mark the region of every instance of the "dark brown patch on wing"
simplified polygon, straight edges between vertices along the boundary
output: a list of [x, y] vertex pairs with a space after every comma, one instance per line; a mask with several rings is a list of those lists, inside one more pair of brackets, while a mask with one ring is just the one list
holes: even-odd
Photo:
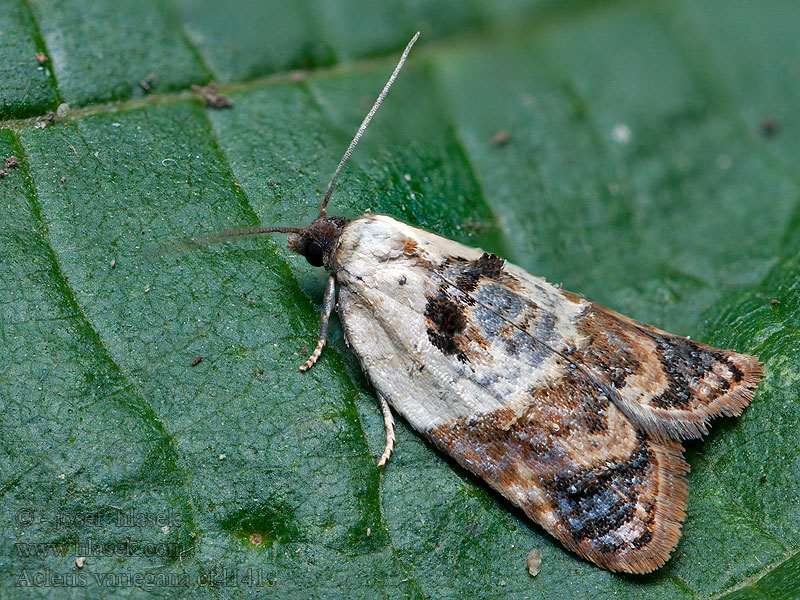
[[[687, 499], [687, 489], [684, 473], [689, 469], [681, 455], [682, 449], [677, 442], [658, 442], [635, 428], [614, 405], [606, 400], [598, 400], [596, 408], [583, 407], [585, 396], [591, 386], [574, 381], [576, 387], [554, 380], [531, 392], [531, 404], [520, 412], [506, 409], [455, 421], [425, 432], [432, 442], [521, 508], [567, 547], [586, 559], [611, 570], [638, 573], [653, 571], [665, 562], [678, 540]], [[581, 419], [579, 412], [605, 412], [604, 428], [592, 427]]]
[[447, 295], [445, 291], [441, 290], [434, 296], [429, 298], [426, 304], [425, 315], [430, 326], [427, 331], [430, 342], [447, 356], [455, 355], [461, 362], [466, 362], [467, 356], [456, 337], [466, 329], [467, 321], [463, 308]]
[[640, 323], [597, 305], [593, 304], [575, 324], [581, 339], [576, 346], [575, 360], [586, 365], [599, 380], [612, 386], [618, 392], [614, 397], [620, 408], [640, 427], [659, 437], [676, 439], [706, 435], [709, 418], [720, 415], [739, 415], [749, 402], [763, 372], [757, 358], [711, 347]]
[[493, 254], [483, 253], [479, 258], [474, 261], [466, 263], [463, 267], [463, 269], [456, 279], [456, 285], [461, 291], [469, 293], [475, 290], [481, 278], [485, 278], [499, 280], [504, 273], [503, 268], [505, 261]]

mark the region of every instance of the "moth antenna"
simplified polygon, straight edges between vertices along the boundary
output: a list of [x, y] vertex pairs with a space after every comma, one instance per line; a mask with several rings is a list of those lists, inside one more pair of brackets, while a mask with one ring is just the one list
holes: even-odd
[[184, 241], [184, 245], [190, 248], [197, 248], [225, 242], [233, 238], [244, 237], [255, 237], [263, 234], [274, 233], [295, 233], [302, 234], [307, 232], [306, 228], [286, 227], [254, 227], [217, 232], [196, 238], [189, 238]]
[[172, 256], [225, 242], [238, 237], [254, 237], [264, 234], [277, 232], [282, 233], [306, 233], [307, 229], [290, 227], [254, 227], [217, 232], [190, 238], [186, 238], [166, 244], [145, 248], [144, 253], [150, 261]]
[[408, 43], [390, 77], [370, 110], [364, 119], [355, 136], [344, 154], [333, 175], [322, 201], [319, 216], [325, 216], [327, 204], [332, 194], [339, 175], [344, 166], [349, 159], [353, 151], [384, 99], [404, 64], [410, 51], [420, 34], [418, 31]]

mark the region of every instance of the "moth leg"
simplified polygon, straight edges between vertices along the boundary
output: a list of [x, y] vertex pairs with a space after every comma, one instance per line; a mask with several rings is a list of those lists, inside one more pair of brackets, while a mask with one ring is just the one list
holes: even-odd
[[304, 372], [310, 369], [317, 361], [326, 343], [327, 332], [329, 321], [335, 302], [335, 279], [332, 274], [329, 278], [324, 296], [323, 305], [321, 315], [320, 331], [316, 347], [306, 362], [300, 366], [300, 371]]
[[384, 466], [387, 462], [391, 455], [394, 447], [395, 440], [394, 425], [394, 421], [389, 404], [384, 395], [377, 391], [377, 394], [384, 420], [386, 436], [385, 447], [383, 452], [377, 464], [380, 467]]

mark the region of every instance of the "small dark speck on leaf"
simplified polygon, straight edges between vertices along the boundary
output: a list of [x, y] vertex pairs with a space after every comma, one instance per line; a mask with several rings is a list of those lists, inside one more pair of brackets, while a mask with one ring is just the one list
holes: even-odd
[[191, 89], [204, 97], [206, 101], [206, 105], [210, 108], [218, 109], [232, 107], [233, 105], [233, 101], [225, 95], [219, 92], [219, 88], [216, 83], [212, 81], [206, 86], [192, 85]]
[[301, 351], [303, 355], [304, 355], [308, 354], [309, 350], [307, 346], [303, 346], [302, 350]]
[[52, 111], [49, 111], [45, 116], [45, 119], [49, 125], [55, 123], [56, 119], [56, 113]]
[[140, 87], [148, 94], [152, 89], [152, 83], [155, 78], [155, 74], [149, 74], [148, 77], [138, 82]]
[[269, 185], [274, 187], [275, 186], [277, 185], [277, 181], [273, 179], [269, 180]]
[[9, 169], [16, 168], [19, 164], [19, 158], [15, 156], [11, 156], [5, 160], [5, 169]]
[[506, 130], [502, 130], [497, 133], [491, 138], [490, 143], [493, 147], [501, 147], [505, 145], [509, 142], [511, 137], [510, 133]]
[[780, 128], [778, 121], [772, 118], [767, 118], [762, 121], [760, 125], [761, 133], [766, 137], [771, 137], [775, 136], [778, 132]]
[[765, 483], [767, 479], [767, 475], [766, 474], [762, 474], [760, 478], [760, 484], [764, 484]]
[[201, 356], [197, 356], [191, 363], [191, 367], [194, 367], [198, 365], [203, 359], [203, 357]]

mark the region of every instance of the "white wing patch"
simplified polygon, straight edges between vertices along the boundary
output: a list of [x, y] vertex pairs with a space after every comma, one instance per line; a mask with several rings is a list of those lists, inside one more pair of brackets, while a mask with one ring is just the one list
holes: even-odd
[[[467, 418], [503, 409], [522, 410], [529, 402], [527, 393], [536, 383], [557, 374], [560, 357], [552, 350], [565, 351], [565, 342], [575, 337], [574, 321], [589, 303], [576, 297], [566, 299], [562, 290], [509, 264], [504, 270], [514, 277], [518, 293], [503, 295], [492, 282], [474, 286], [469, 294], [458, 286], [458, 265], [478, 261], [485, 253], [403, 224], [384, 216], [369, 216], [350, 223], [343, 232], [334, 255], [336, 277], [340, 285], [338, 308], [348, 339], [370, 379], [412, 426], [423, 432], [456, 419]], [[464, 313], [448, 315], [460, 323], [444, 323], [444, 333], [435, 332], [437, 301], [445, 314], [451, 302]], [[443, 351], [448, 327], [461, 329], [457, 336], [459, 347]], [[550, 347], [538, 346], [526, 329], [541, 326]], [[531, 306], [519, 305], [518, 297], [530, 299]], [[514, 354], [509, 344], [521, 346]], [[479, 302], [470, 304], [470, 297], [477, 297]]]

